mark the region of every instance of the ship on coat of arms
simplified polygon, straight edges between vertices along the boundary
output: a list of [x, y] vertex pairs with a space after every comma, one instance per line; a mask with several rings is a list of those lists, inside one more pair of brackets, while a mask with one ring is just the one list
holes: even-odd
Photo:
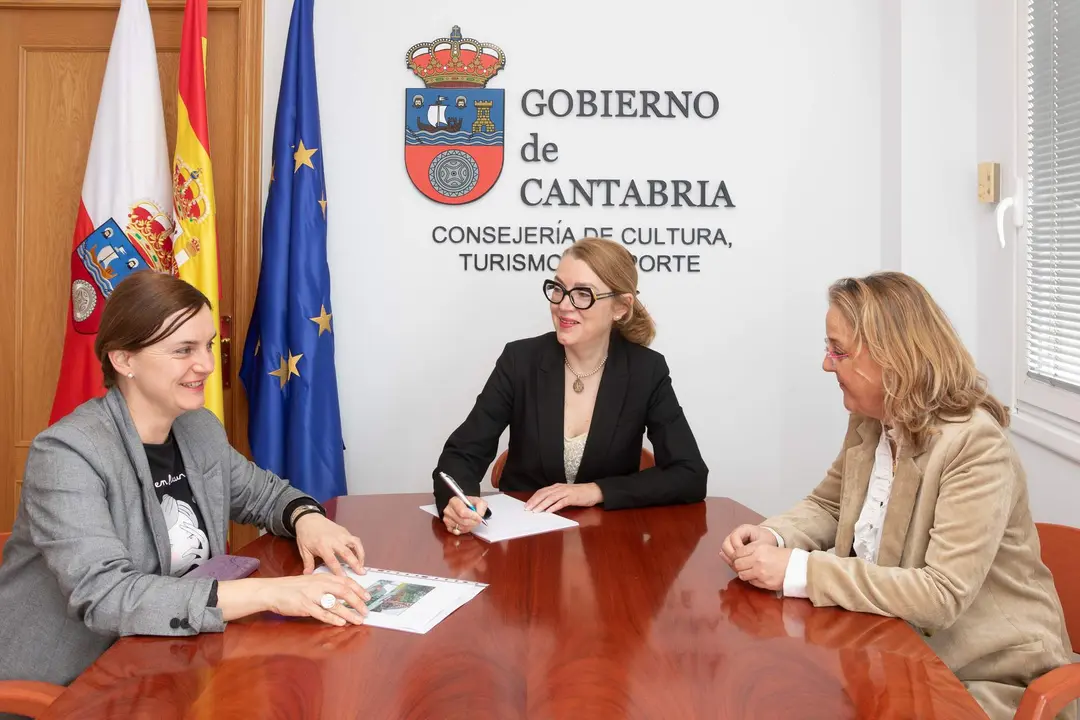
[[132, 273], [147, 269], [177, 275], [177, 264], [173, 251], [172, 236], [174, 225], [171, 215], [163, 211], [160, 204], [148, 199], [143, 199], [130, 206], [125, 229], [113, 217], [106, 220], [73, 249], [71, 256], [71, 308], [75, 330], [83, 334], [97, 333], [105, 302], [119, 283]]
[[504, 52], [494, 45], [463, 37], [459, 26], [454, 26], [449, 37], [414, 45], [406, 54], [406, 66], [424, 82], [425, 88], [407, 88], [405, 99], [405, 164], [411, 181], [427, 197], [443, 204], [463, 204], [479, 199], [493, 187], [501, 173], [504, 155], [504, 90], [486, 88], [486, 84], [506, 65]]

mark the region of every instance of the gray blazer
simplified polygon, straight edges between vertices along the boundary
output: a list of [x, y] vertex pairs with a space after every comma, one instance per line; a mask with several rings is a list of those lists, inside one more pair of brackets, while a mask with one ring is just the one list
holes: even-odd
[[[170, 577], [171, 549], [165, 520], [153, 485], [145, 452], [122, 395], [114, 388], [105, 397], [89, 401], [36, 437], [29, 451], [20, 503], [11, 537], [5, 546], [0, 575], [0, 679], [24, 679], [69, 684], [121, 635], [187, 636], [202, 632], [222, 632], [225, 625], [220, 608], [206, 606], [214, 581], [206, 578], [190, 579]], [[193, 494], [205, 520], [212, 557], [224, 553], [229, 520], [259, 525], [278, 535], [290, 536], [281, 519], [287, 503], [305, 495], [271, 473], [254, 465], [231, 447], [221, 424], [211, 412], [202, 409], [179, 417], [173, 427]]]

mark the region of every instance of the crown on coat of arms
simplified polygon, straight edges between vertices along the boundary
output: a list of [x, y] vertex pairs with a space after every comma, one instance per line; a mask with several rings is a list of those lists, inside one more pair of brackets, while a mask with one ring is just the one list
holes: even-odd
[[406, 56], [406, 65], [424, 82], [426, 87], [463, 88], [483, 87], [506, 63], [505, 53], [498, 47], [489, 43], [483, 43], [471, 38], [463, 38], [459, 26], [454, 25], [449, 37], [416, 44], [409, 49]]
[[159, 272], [176, 273], [176, 266], [172, 250], [172, 236], [174, 225], [172, 218], [164, 213], [152, 201], [144, 200], [132, 206], [129, 210], [127, 227], [125, 234], [137, 245], [153, 268]]
[[198, 223], [204, 221], [210, 214], [209, 196], [206, 192], [201, 179], [202, 171], [198, 169], [193, 169], [178, 158], [174, 166], [173, 185], [174, 206], [178, 219], [192, 223]]

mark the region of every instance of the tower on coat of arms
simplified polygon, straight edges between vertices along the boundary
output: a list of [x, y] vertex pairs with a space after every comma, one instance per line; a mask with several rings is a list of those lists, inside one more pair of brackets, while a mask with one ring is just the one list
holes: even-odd
[[501, 172], [504, 154], [504, 90], [486, 89], [486, 83], [505, 66], [505, 54], [497, 46], [462, 37], [459, 26], [454, 26], [449, 37], [414, 45], [406, 54], [406, 66], [424, 82], [424, 88], [407, 88], [405, 96], [405, 163], [411, 181], [427, 197], [443, 204], [463, 204], [479, 199], [495, 184]]

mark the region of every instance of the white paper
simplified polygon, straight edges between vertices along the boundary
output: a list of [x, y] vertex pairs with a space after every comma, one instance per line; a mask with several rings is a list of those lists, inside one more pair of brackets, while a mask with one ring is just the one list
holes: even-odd
[[[526, 511], [524, 502], [505, 494], [482, 496], [491, 510], [492, 516], [487, 519], [487, 525], [481, 524], [473, 529], [472, 534], [488, 542], [496, 542], [570, 528], [578, 526], [578, 522], [553, 513]], [[438, 518], [437, 506], [433, 504], [419, 507], [425, 512]]]
[[[422, 634], [426, 633], [449, 615], [479, 594], [487, 585], [482, 583], [391, 571], [367, 567], [364, 575], [358, 575], [346, 567], [347, 575], [370, 592], [372, 597], [367, 604], [369, 612], [364, 623], [371, 626]], [[331, 572], [326, 566], [320, 566], [314, 572]]]

